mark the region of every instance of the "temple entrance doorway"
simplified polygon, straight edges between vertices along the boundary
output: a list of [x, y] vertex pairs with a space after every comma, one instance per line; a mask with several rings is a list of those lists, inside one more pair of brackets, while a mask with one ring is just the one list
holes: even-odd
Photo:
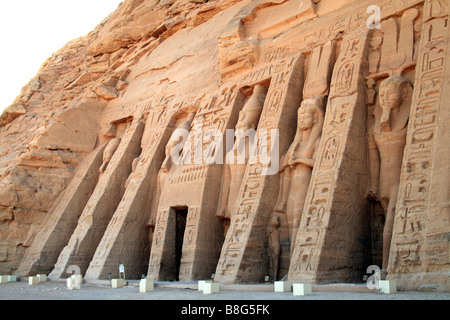
[[175, 277], [176, 281], [179, 281], [179, 276], [182, 256], [184, 237], [186, 227], [188, 211], [188, 207], [179, 207], [177, 208], [173, 208], [175, 215], [175, 273]]

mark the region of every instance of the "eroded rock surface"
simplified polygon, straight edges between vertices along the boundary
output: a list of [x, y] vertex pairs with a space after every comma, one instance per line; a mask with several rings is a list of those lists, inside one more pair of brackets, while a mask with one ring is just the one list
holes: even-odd
[[[445, 90], [449, 80], [449, 9], [447, 1], [429, 0], [380, 1], [285, 0], [126, 0], [90, 33], [72, 41], [51, 56], [0, 118], [0, 273], [23, 275], [46, 273], [54, 277], [67, 277], [67, 268], [77, 266], [87, 278], [103, 278], [118, 274], [118, 265], [124, 264], [129, 278], [139, 279], [143, 274], [161, 280], [207, 280], [213, 273], [223, 283], [262, 282], [265, 277], [317, 283], [360, 282], [369, 265], [377, 265], [402, 288], [449, 291], [449, 184], [450, 160], [445, 147], [450, 139], [449, 90]], [[228, 133], [241, 129], [248, 134], [241, 139]], [[250, 157], [253, 145], [259, 158]], [[238, 159], [239, 150], [246, 152], [240, 163]]]

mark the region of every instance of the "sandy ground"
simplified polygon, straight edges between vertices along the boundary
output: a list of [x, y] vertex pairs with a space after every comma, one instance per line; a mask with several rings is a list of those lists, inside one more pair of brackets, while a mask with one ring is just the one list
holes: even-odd
[[189, 286], [169, 287], [156, 283], [154, 291], [149, 293], [139, 293], [139, 288], [136, 284], [132, 284], [120, 289], [112, 289], [110, 285], [94, 284], [83, 284], [80, 290], [69, 290], [64, 282], [48, 281], [35, 286], [31, 286], [26, 282], [19, 282], [3, 284], [0, 285], [0, 300], [152, 300], [156, 301], [163, 300], [194, 301], [243, 301], [247, 300], [252, 301], [284, 301], [307, 300], [450, 300], [450, 293], [432, 292], [405, 292], [401, 291], [395, 294], [388, 295], [384, 294], [355, 292], [315, 292], [311, 295], [299, 297], [295, 296], [291, 293], [278, 293], [265, 290], [258, 291], [248, 290], [221, 290], [219, 294], [205, 295]]

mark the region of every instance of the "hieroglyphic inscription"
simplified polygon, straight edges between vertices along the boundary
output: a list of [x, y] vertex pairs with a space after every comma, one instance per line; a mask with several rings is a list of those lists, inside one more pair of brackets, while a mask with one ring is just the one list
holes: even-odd
[[333, 75], [334, 79], [330, 96], [348, 96], [354, 94], [358, 88], [358, 83], [357, 79], [360, 71], [361, 58], [365, 48], [365, 40], [358, 37], [350, 39], [346, 39], [342, 45], [338, 68]]
[[233, 85], [222, 87], [218, 95], [214, 95], [206, 99], [206, 101], [200, 104], [200, 107], [197, 113], [197, 117], [202, 116], [204, 117], [209, 114], [214, 113], [214, 114], [230, 106], [236, 98], [238, 91], [237, 85], [233, 84]]
[[[305, 50], [310, 49], [316, 46], [337, 38], [340, 33], [345, 33], [358, 28], [367, 28], [367, 21], [370, 15], [367, 12], [367, 5], [363, 5], [360, 9], [351, 8], [351, 10], [345, 11], [345, 15], [334, 17], [329, 24], [324, 23], [318, 28], [312, 28], [312, 31], [302, 36], [300, 44], [301, 48]], [[386, 0], [376, 4], [381, 8], [382, 20], [388, 17], [397, 15], [397, 13], [421, 3], [422, 0]], [[434, 9], [437, 11], [441, 9]]]
[[164, 239], [166, 235], [167, 224], [169, 219], [169, 210], [163, 210], [158, 213], [156, 225], [154, 233], [153, 240], [152, 249], [149, 264], [148, 275], [157, 275], [159, 272], [161, 261], [161, 256], [163, 248], [164, 243]]
[[223, 136], [231, 114], [230, 108], [236, 99], [238, 94], [237, 85], [221, 88], [219, 96], [213, 96], [206, 101], [200, 108], [196, 115], [192, 130], [189, 136], [181, 157], [181, 166], [170, 179], [169, 184], [180, 184], [188, 182], [192, 182], [205, 179], [209, 165], [216, 163], [222, 163], [223, 154]]
[[187, 280], [190, 279], [193, 268], [193, 263], [195, 244], [196, 243], [198, 226], [200, 214], [200, 207], [189, 207], [183, 244], [183, 259], [181, 262], [179, 278]]
[[195, 241], [195, 231], [197, 227], [199, 217], [200, 209], [199, 207], [190, 207], [187, 219], [187, 224], [185, 234], [185, 239], [184, 243], [188, 246], [192, 245]]
[[221, 262], [219, 262], [219, 271], [218, 275], [224, 275], [228, 272], [236, 272], [237, 261], [242, 255], [242, 251], [245, 246], [246, 235], [252, 218], [260, 198], [263, 176], [261, 175], [262, 171], [261, 165], [256, 165], [251, 165], [249, 173], [243, 182], [244, 187], [242, 196], [239, 200], [236, 211], [233, 215], [231, 226], [224, 244], [224, 252], [222, 253]]
[[392, 247], [388, 273], [409, 272], [414, 272], [414, 266], [419, 267], [423, 261], [422, 248], [424, 240], [431, 179], [433, 158], [437, 128], [437, 121], [441, 106], [445, 102], [441, 101], [441, 96], [444, 89], [444, 80], [448, 50], [447, 42], [449, 31], [448, 2], [430, 0], [425, 2], [424, 13], [424, 22], [420, 47], [420, 54], [416, 70], [415, 88], [410, 116], [410, 120], [399, 194]]
[[265, 53], [263, 58], [262, 61], [264, 63], [271, 63], [276, 61], [276, 60], [285, 58], [291, 54], [292, 47], [289, 45], [287, 45], [282, 47], [276, 48], [272, 50]]
[[294, 63], [293, 55], [289, 55], [283, 50], [279, 53], [277, 49], [272, 55], [271, 53], [270, 63], [264, 64], [260, 67], [256, 68], [244, 76], [242, 82], [247, 85], [253, 85], [264, 80], [269, 79], [275, 76], [279, 79], [275, 80], [280, 83], [286, 80], [286, 76], [290, 73], [285, 67]]
[[363, 60], [367, 47], [368, 32], [364, 30], [347, 34], [343, 42], [341, 52], [334, 68], [332, 83], [321, 146], [319, 150], [318, 163], [311, 180], [310, 190], [307, 197], [305, 208], [302, 218], [289, 273], [289, 279], [301, 278], [305, 272], [316, 272], [321, 247], [327, 228], [332, 200], [336, 185], [336, 176], [343, 156], [343, 152], [349, 133], [349, 122], [358, 102], [356, 97], [362, 74], [361, 69], [364, 65]]

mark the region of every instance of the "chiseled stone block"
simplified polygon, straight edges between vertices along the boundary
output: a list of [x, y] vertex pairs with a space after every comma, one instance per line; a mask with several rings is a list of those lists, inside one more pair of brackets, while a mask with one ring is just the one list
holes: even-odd
[[112, 288], [116, 289], [121, 288], [123, 288], [126, 284], [125, 280], [123, 279], [113, 279], [112, 282]]
[[41, 282], [40, 281], [39, 277], [35, 276], [32, 276], [28, 278], [29, 282], [29, 285], [34, 286], [32, 285], [37, 285]]
[[212, 283], [212, 280], [202, 280], [198, 281], [198, 291], [203, 291], [204, 285], [207, 283]]
[[8, 283], [8, 276], [0, 276], [0, 284]]
[[380, 284], [380, 292], [384, 294], [393, 294], [397, 293], [397, 289], [396, 282], [395, 280], [381, 280], [379, 284]]
[[8, 282], [17, 282], [17, 276], [12, 275], [8, 275], [10, 276], [7, 276], [8, 280]]
[[304, 296], [311, 295], [312, 293], [312, 285], [310, 284], [299, 283], [295, 283], [294, 285], [293, 283], [293, 295], [296, 296]]
[[142, 279], [140, 282], [140, 293], [145, 293], [154, 291], [154, 280], [152, 279]]
[[47, 280], [47, 275], [43, 274], [38, 274], [37, 277], [38, 277], [40, 282], [46, 282]]
[[210, 283], [206, 282], [208, 283], [204, 283], [203, 288], [203, 294], [210, 294], [219, 293], [220, 289], [219, 288], [219, 283], [215, 283], [209, 282]]
[[286, 281], [276, 281], [274, 284], [274, 288], [275, 292], [291, 292], [292, 290], [292, 285], [290, 282]]

